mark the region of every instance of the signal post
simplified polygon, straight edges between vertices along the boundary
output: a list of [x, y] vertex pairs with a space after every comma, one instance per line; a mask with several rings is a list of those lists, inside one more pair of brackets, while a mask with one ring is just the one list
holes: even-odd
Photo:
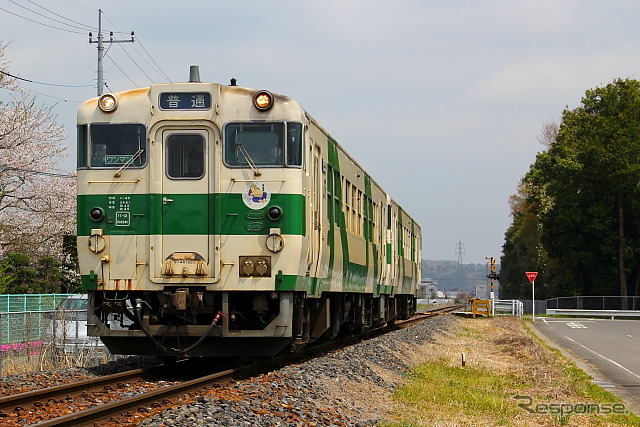
[[490, 272], [486, 277], [490, 279], [490, 295], [492, 310], [492, 314], [494, 314], [494, 302], [495, 298], [494, 287], [494, 280], [499, 281], [500, 277], [499, 273], [496, 272], [496, 259], [492, 257], [486, 257], [489, 261], [489, 268]]

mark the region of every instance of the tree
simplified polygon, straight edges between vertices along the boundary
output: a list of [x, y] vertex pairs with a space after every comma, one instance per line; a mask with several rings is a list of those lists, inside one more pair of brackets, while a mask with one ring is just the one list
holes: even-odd
[[77, 242], [76, 235], [70, 235], [68, 234], [63, 237], [62, 260], [61, 270], [63, 275], [61, 286], [61, 293], [80, 293], [82, 288], [79, 270], [77, 248]]
[[0, 278], [0, 283], [4, 283], [4, 288], [2, 293], [11, 294], [59, 293], [61, 292], [61, 286], [64, 276], [60, 268], [60, 262], [51, 257], [44, 257], [35, 262], [31, 262], [26, 254], [12, 253], [8, 253], [0, 263], [0, 271], [2, 271]]
[[73, 232], [75, 221], [75, 181], [72, 174], [60, 174], [55, 172], [64, 156], [65, 148], [61, 143], [65, 136], [63, 128], [57, 124], [51, 109], [36, 104], [36, 99], [28, 95], [6, 71], [9, 63], [4, 54], [6, 46], [0, 43], [0, 89], [6, 92], [10, 101], [0, 103], [0, 254], [11, 251], [28, 254], [34, 259], [45, 256], [58, 256], [63, 234]]
[[[505, 242], [503, 246], [503, 254], [500, 261], [501, 266], [500, 277], [500, 287], [501, 297], [509, 299], [528, 298], [531, 294], [530, 285], [525, 275], [525, 271], [537, 271], [544, 262], [538, 231], [539, 222], [535, 212], [529, 192], [527, 181], [524, 178], [518, 188], [518, 194], [511, 196], [510, 205], [512, 223], [505, 235]], [[541, 281], [545, 275], [541, 271]], [[540, 294], [541, 299], [545, 296]]]
[[617, 261], [617, 266], [621, 296], [628, 296], [627, 265], [634, 250], [629, 244], [627, 232], [634, 231], [634, 235], [629, 237], [637, 241], [640, 223], [635, 219], [639, 200], [638, 184], [640, 180], [640, 82], [633, 80], [623, 80], [619, 79], [603, 88], [588, 90], [582, 100], [582, 107], [565, 111], [563, 115], [563, 124], [558, 135], [558, 143], [571, 149], [569, 153], [577, 164], [574, 184], [582, 200], [589, 200], [589, 212], [593, 217], [590, 229], [598, 237], [600, 256], [592, 257], [595, 263], [606, 263], [606, 258]]
[[[531, 212], [537, 221], [538, 246], [543, 256], [546, 279], [554, 293], [562, 291], [576, 295], [628, 295], [628, 282], [632, 277], [636, 284], [636, 292], [640, 294], [640, 219], [636, 213], [640, 207], [640, 81], [618, 79], [605, 87], [587, 90], [580, 107], [563, 112], [561, 124], [557, 130], [546, 128], [542, 135], [548, 150], [539, 154], [523, 181], [530, 193], [526, 197], [528, 209], [524, 213]], [[516, 217], [505, 244], [511, 257], [514, 252], [509, 246], [519, 242], [515, 237], [524, 229], [523, 215]], [[617, 290], [611, 279], [618, 276]], [[506, 262], [523, 259], [517, 257]], [[533, 250], [528, 247], [529, 256]]]

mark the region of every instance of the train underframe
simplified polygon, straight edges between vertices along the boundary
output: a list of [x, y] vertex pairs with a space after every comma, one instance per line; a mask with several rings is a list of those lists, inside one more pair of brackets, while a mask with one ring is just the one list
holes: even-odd
[[88, 331], [90, 335], [99, 336], [113, 354], [139, 354], [176, 357], [202, 356], [239, 357], [270, 357], [286, 352], [293, 352], [313, 342], [330, 340], [383, 326], [387, 323], [408, 318], [415, 314], [416, 302], [414, 295], [378, 295], [351, 293], [325, 293], [318, 297], [310, 298], [303, 292], [245, 291], [213, 292], [197, 287], [168, 288], [163, 292], [137, 291], [95, 291], [89, 293]]

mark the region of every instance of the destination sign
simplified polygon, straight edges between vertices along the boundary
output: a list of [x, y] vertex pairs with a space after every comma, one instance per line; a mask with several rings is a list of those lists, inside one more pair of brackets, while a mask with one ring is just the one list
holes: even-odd
[[211, 108], [211, 94], [207, 92], [170, 92], [168, 93], [161, 93], [159, 103], [160, 109], [165, 110], [199, 110], [197, 109], [207, 110]]

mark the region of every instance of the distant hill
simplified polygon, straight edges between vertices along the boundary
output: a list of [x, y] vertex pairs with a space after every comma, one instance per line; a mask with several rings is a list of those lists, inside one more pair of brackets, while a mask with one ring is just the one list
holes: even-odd
[[[438, 282], [440, 290], [446, 289], [448, 291], [462, 291], [466, 292], [475, 291], [476, 284], [487, 284], [488, 264], [464, 264], [458, 265], [457, 261], [443, 260], [426, 260], [422, 259], [422, 276], [423, 280], [427, 278]], [[499, 264], [496, 270], [500, 270]]]

